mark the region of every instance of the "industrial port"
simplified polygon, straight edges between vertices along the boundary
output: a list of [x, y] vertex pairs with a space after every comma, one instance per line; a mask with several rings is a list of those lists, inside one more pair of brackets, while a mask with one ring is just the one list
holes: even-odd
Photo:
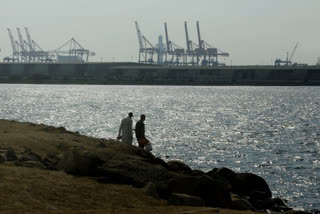
[[[197, 37], [194, 41], [190, 39], [188, 24], [185, 20], [184, 25], [184, 31], [185, 41], [180, 43], [185, 43], [185, 48], [170, 39], [168, 23], [164, 22], [163, 31], [165, 36], [159, 35], [158, 41], [153, 43], [156, 39], [150, 40], [143, 34], [137, 21], [134, 22], [137, 34], [138, 44], [138, 58], [137, 63], [143, 64], [177, 66], [210, 66], [214, 67], [219, 66], [226, 66], [225, 62], [225, 58], [230, 56], [229, 52], [224, 51], [214, 46], [208, 41], [203, 39], [200, 29], [200, 22], [196, 21], [196, 33]], [[12, 54], [3, 58], [3, 62], [8, 63], [80, 63], [89, 62], [89, 57], [96, 55], [95, 52], [83, 47], [75, 38], [72, 38], [67, 41], [54, 50], [46, 50], [40, 46], [37, 42], [33, 40], [27, 27], [25, 27], [25, 38], [20, 28], [16, 28], [16, 34], [18, 39], [15, 39], [13, 32], [10, 28], [7, 29], [10, 41], [11, 42]], [[292, 51], [287, 53], [286, 59], [275, 58], [274, 67], [284, 66], [288, 67], [293, 66], [309, 66], [305, 63], [297, 63], [292, 61], [295, 53], [298, 47], [299, 43], [297, 42]], [[319, 58], [316, 65], [320, 64]], [[224, 60], [219, 59], [224, 58]]]
[[72, 38], [59, 47], [54, 50], [45, 50], [38, 45], [38, 43], [32, 40], [31, 36], [27, 27], [25, 27], [26, 40], [24, 39], [22, 34], [20, 28], [15, 29], [17, 30], [18, 40], [15, 39], [12, 32], [10, 28], [7, 28], [12, 48], [12, 55], [4, 58], [3, 61], [9, 63], [11, 62], [14, 63], [20, 62], [25, 63], [52, 63], [56, 62], [61, 63], [65, 62], [66, 63], [71, 62], [75, 63], [84, 62], [88, 62], [90, 56], [95, 56], [95, 53], [85, 48], [81, 45], [73, 38]]
[[299, 44], [297, 42], [291, 53], [287, 52], [287, 56], [285, 60], [277, 58], [273, 65], [265, 66], [260, 65], [250, 66], [238, 66], [221, 64], [221, 58], [230, 57], [229, 53], [221, 50], [202, 39], [199, 22], [196, 22], [197, 36], [196, 43], [190, 39], [187, 22], [184, 22], [185, 48], [178, 45], [169, 38], [169, 25], [164, 23], [164, 37], [160, 35], [156, 44], [152, 44], [141, 31], [139, 24], [135, 22], [135, 26], [139, 45], [137, 51], [138, 58], [137, 62], [90, 62], [88, 57], [95, 56], [95, 52], [79, 44], [76, 39], [72, 38], [53, 50], [46, 50], [33, 40], [27, 27], [25, 29], [26, 40], [18, 27], [16, 31], [19, 39], [15, 39], [11, 29], [7, 28], [12, 49], [12, 54], [4, 58], [0, 66], [0, 83], [34, 83], [57, 84], [127, 84], [162, 85], [320, 85], [320, 57], [315, 65], [309, 65], [301, 63], [293, 63], [293, 58]]
[[139, 26], [138, 22], [135, 22], [139, 43], [139, 58], [138, 62], [143, 63], [164, 65], [187, 66], [225, 66], [225, 64], [219, 62], [217, 57], [229, 57], [229, 53], [222, 51], [203, 40], [201, 36], [199, 20], [196, 23], [198, 39], [196, 43], [190, 40], [187, 22], [184, 22], [186, 43], [186, 49], [178, 45], [169, 39], [169, 35], [167, 23], [164, 23], [165, 41], [165, 45], [163, 42], [163, 38], [160, 34], [157, 45], [153, 45], [142, 33]]

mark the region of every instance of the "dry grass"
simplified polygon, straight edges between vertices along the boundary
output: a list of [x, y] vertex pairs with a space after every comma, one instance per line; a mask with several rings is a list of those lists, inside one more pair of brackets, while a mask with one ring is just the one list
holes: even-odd
[[51, 171], [38, 169], [0, 165], [0, 213], [22, 213], [26, 214], [43, 213], [90, 213], [94, 214], [117, 213], [131, 213], [135, 214], [142, 213], [218, 213], [222, 214], [231, 213], [249, 213], [247, 212], [233, 211], [214, 208], [194, 207], [168, 206], [166, 201], [154, 199], [145, 195], [141, 190], [125, 185], [104, 184], [96, 182], [94, 179], [86, 177], [75, 177], [59, 171]]
[[[125, 185], [104, 184], [96, 182], [95, 178], [83, 177], [76, 177], [60, 171], [52, 171], [14, 166], [8, 162], [5, 164], [0, 164], [0, 213], [17, 214], [30, 214], [81, 213], [85, 214], [128, 213], [136, 214], [145, 213], [217, 213], [223, 214], [254, 213], [247, 211], [234, 211], [215, 208], [168, 206], [166, 201], [162, 200], [158, 200], [147, 196], [141, 190]], [[46, 155], [52, 153], [59, 153], [58, 145], [92, 145], [101, 142], [101, 140], [87, 137], [42, 125], [36, 125], [29, 123], [21, 123], [12, 121], [0, 120], [0, 147], [12, 147], [16, 151], [22, 151], [27, 148], [31, 148], [35, 153]]]

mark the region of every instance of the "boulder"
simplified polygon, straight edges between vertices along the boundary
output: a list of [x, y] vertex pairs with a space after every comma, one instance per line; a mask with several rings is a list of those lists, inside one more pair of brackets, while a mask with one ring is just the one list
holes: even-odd
[[303, 211], [290, 210], [290, 211], [283, 212], [283, 214], [319, 214], [320, 212], [320, 211], [311, 212]]
[[33, 168], [46, 169], [46, 165], [45, 167], [41, 162], [33, 161], [26, 161], [22, 162], [16, 163], [16, 165], [26, 167]]
[[194, 169], [196, 170], [187, 171], [183, 172], [184, 175], [195, 176], [201, 176], [206, 174], [206, 173], [200, 170], [198, 170]]
[[105, 148], [98, 147], [92, 150], [82, 150], [79, 148], [73, 148], [70, 152], [66, 153], [57, 165], [57, 169], [66, 171], [68, 173], [81, 175], [94, 176], [100, 177], [99, 181], [103, 182], [128, 184], [137, 187], [142, 187], [151, 182], [163, 181], [168, 180], [174, 177], [172, 173], [166, 169], [167, 166], [165, 162], [159, 158], [155, 158], [152, 154], [136, 147], [128, 145], [119, 142], [106, 144]]
[[227, 168], [221, 168], [219, 169], [215, 169], [207, 173], [209, 176], [218, 179], [220, 179], [215, 176], [217, 176], [225, 180], [225, 182], [229, 183], [231, 186], [231, 191], [239, 195], [243, 195], [248, 196], [251, 198], [260, 199], [258, 200], [270, 199], [272, 198], [272, 194], [270, 189], [268, 185], [265, 180], [261, 177], [257, 175], [250, 173], [236, 173], [231, 170]]
[[160, 196], [159, 196], [156, 184], [155, 184], [151, 182], [149, 183], [144, 187], [142, 189], [143, 192], [147, 195], [157, 199], [160, 199]]
[[[225, 178], [225, 177], [219, 174], [219, 172], [218, 172], [214, 169], [215, 170], [211, 170], [205, 174], [213, 179], [218, 180], [223, 183], [223, 184], [228, 190], [229, 191], [231, 192], [232, 188], [232, 184], [230, 180]], [[224, 170], [228, 168], [223, 168], [221, 169], [225, 171], [223, 172], [227, 172]], [[232, 175], [236, 175], [234, 174], [236, 173], [232, 174]]]
[[19, 161], [39, 161], [41, 160], [41, 156], [40, 156], [35, 153], [31, 151], [32, 150], [28, 148], [26, 149], [25, 150], [19, 159]]
[[39, 163], [40, 159], [36, 156], [28, 154], [18, 154], [17, 157], [19, 162], [30, 161], [38, 161]]
[[9, 161], [16, 161], [17, 160], [17, 156], [15, 151], [10, 147], [8, 148], [7, 149], [6, 156], [6, 160]]
[[92, 152], [87, 151], [83, 151], [78, 148], [74, 148], [64, 156], [60, 162], [56, 166], [58, 170], [62, 170], [66, 172], [71, 174], [84, 175], [88, 176], [91, 175], [95, 175], [100, 162], [101, 164], [102, 162], [96, 154]]
[[235, 194], [231, 194], [232, 204], [231, 209], [238, 210], [255, 210], [255, 209], [251, 203], [245, 198]]
[[282, 199], [278, 198], [274, 198], [272, 199], [258, 200], [254, 199], [250, 199], [250, 201], [253, 205], [255, 207], [260, 210], [270, 210], [276, 212], [282, 212], [292, 210], [292, 209], [287, 206], [283, 201]]
[[259, 199], [270, 199], [272, 198], [272, 194], [270, 189], [268, 185], [265, 180], [261, 177], [257, 175], [250, 173], [237, 173], [233, 178], [231, 181], [232, 187], [232, 192], [248, 196], [252, 198], [259, 196]]
[[236, 174], [236, 172], [235, 172], [230, 169], [223, 167], [221, 168], [215, 168], [211, 171], [207, 173], [214, 172], [218, 174], [218, 175], [223, 177], [227, 179], [228, 180], [232, 180]]
[[168, 170], [176, 172], [192, 171], [190, 170], [192, 170], [189, 166], [182, 162], [177, 160], [173, 160], [168, 162], [167, 161], [168, 169]]
[[165, 168], [159, 165], [154, 165], [144, 161], [131, 159], [127, 159], [125, 160], [116, 160], [108, 161], [98, 168], [100, 176], [103, 176], [112, 183], [121, 181], [124, 183], [132, 185], [136, 187], [141, 187], [145, 186], [148, 182], [154, 182], [165, 181], [174, 178], [173, 174]]
[[55, 170], [56, 168], [56, 166], [58, 162], [57, 160], [54, 160], [50, 158], [48, 156], [44, 158], [41, 160], [41, 163], [45, 165], [48, 169]]
[[0, 153], [0, 164], [6, 162], [6, 155], [2, 153]]
[[193, 196], [192, 196], [185, 194], [174, 193], [169, 197], [168, 201], [168, 205], [185, 206], [204, 206], [205, 204], [204, 200], [199, 197]]
[[169, 188], [171, 192], [176, 193], [180, 193], [185, 194], [202, 198], [205, 202], [205, 206], [219, 207], [223, 207], [227, 208], [231, 206], [231, 200], [230, 193], [227, 187], [223, 183], [218, 180], [215, 180], [208, 176], [205, 175], [201, 176], [185, 176], [179, 177], [174, 179], [169, 182]]

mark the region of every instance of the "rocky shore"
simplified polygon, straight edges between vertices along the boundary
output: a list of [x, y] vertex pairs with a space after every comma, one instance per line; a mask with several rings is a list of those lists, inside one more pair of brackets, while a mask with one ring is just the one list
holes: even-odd
[[68, 131], [62, 127], [58, 128], [39, 124], [0, 120], [0, 213], [161, 213], [283, 213], [308, 213], [300, 211], [295, 211], [286, 205], [284, 199], [274, 198], [268, 185], [263, 178], [251, 173], [237, 173], [227, 168], [215, 168], [208, 172], [192, 169], [182, 162], [173, 160], [168, 162], [156, 157], [151, 153], [135, 147], [124, 144], [116, 140], [96, 139]]

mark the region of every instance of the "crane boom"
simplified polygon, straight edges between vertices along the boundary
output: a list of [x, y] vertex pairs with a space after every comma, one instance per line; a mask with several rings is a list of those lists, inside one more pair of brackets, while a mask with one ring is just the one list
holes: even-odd
[[20, 45], [22, 49], [22, 51], [25, 51], [24, 42], [24, 40], [23, 40], [21, 32], [19, 28], [17, 28], [18, 35], [19, 37]]
[[86, 50], [81, 46], [83, 45], [80, 45], [73, 37], [71, 40], [75, 45], [76, 47], [76, 45], [80, 47], [81, 49]]
[[139, 45], [141, 49], [145, 48], [143, 42], [143, 37], [141, 32], [137, 21], [135, 21], [136, 29], [139, 42]]
[[167, 27], [167, 23], [166, 22], [164, 23], [165, 29], [166, 42], [167, 46], [167, 52], [171, 52], [172, 51], [171, 48], [170, 41], [169, 40]]
[[37, 47], [40, 51], [44, 51], [43, 50], [36, 42], [32, 40], [32, 45], [33, 47]]
[[32, 40], [27, 27], [25, 27], [25, 31], [27, 36], [28, 43], [27, 44], [29, 47], [30, 51], [34, 51], [34, 49], [33, 45]]
[[13, 51], [14, 56], [17, 52], [15, 41], [12, 34], [11, 30], [8, 28], [7, 28], [9, 35], [11, 43], [11, 44]]
[[201, 39], [200, 30], [199, 21], [195, 22], [197, 23], [197, 30], [198, 36], [199, 48], [201, 49], [205, 48], [203, 46], [203, 41]]
[[187, 50], [188, 52], [191, 51], [191, 43], [190, 45], [191, 41], [189, 39], [188, 30], [187, 23], [185, 20], [185, 32], [186, 36]]
[[297, 48], [299, 43], [297, 42], [290, 56], [289, 61], [291, 61], [291, 59], [292, 59]]

